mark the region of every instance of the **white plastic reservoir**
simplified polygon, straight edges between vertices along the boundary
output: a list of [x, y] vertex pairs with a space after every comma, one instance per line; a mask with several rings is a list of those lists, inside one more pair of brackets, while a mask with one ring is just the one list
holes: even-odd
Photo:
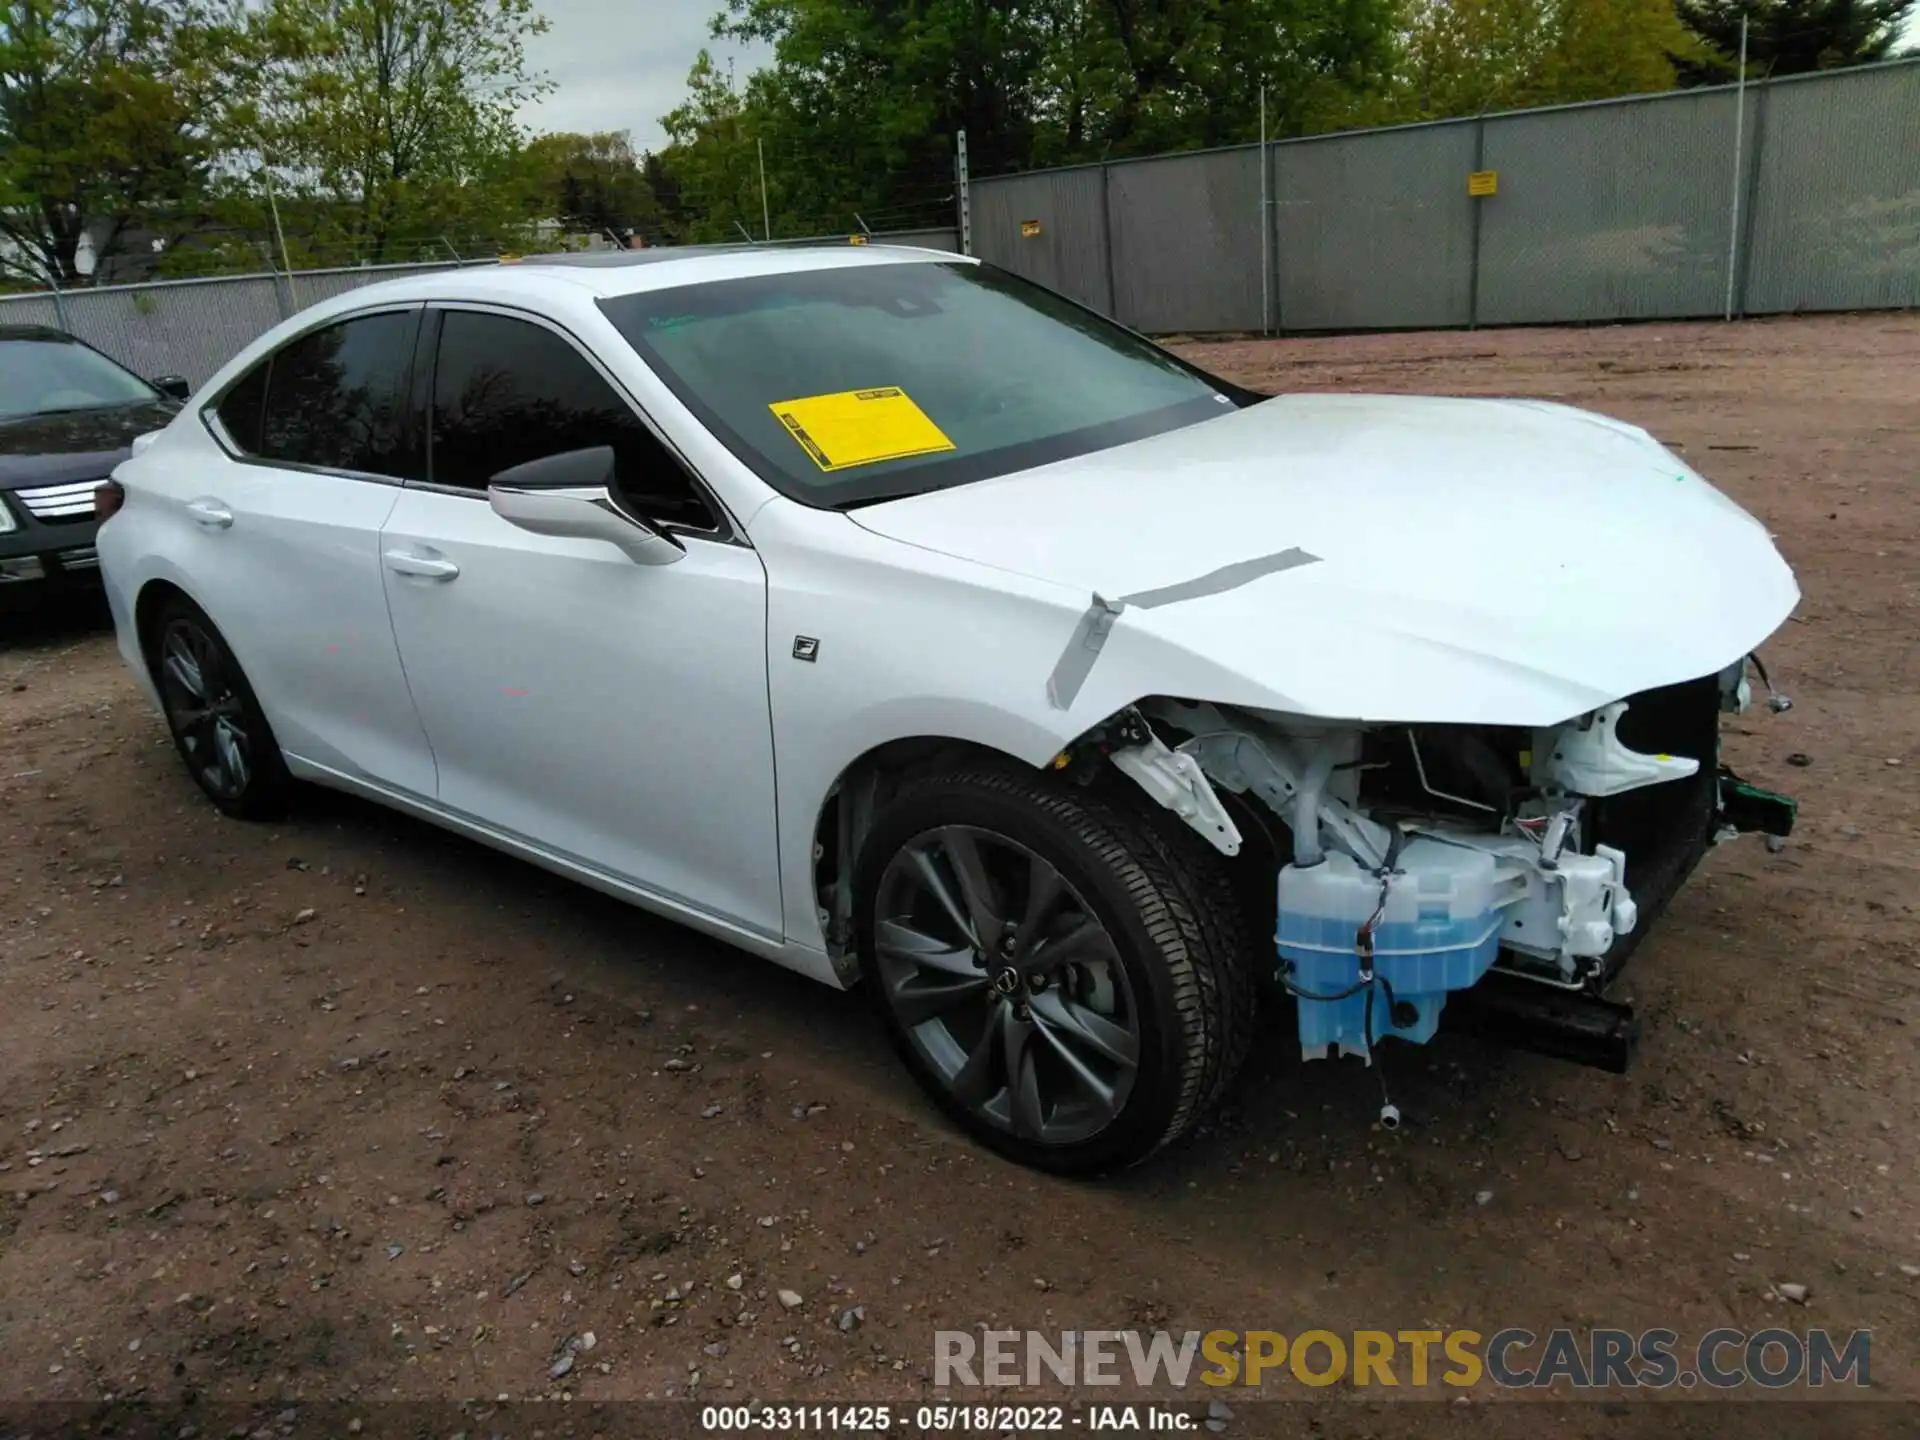
[[[1385, 913], [1373, 936], [1375, 973], [1387, 983], [1374, 988], [1372, 1034], [1367, 1034], [1365, 990], [1337, 999], [1298, 998], [1302, 1051], [1312, 1058], [1333, 1045], [1367, 1054], [1374, 1039], [1391, 1034], [1419, 1042], [1432, 1038], [1446, 992], [1477, 984], [1497, 955], [1505, 909], [1525, 895], [1525, 878], [1485, 851], [1420, 836], [1405, 843], [1387, 882]], [[1357, 933], [1381, 902], [1381, 878], [1343, 853], [1329, 852], [1320, 863], [1304, 869], [1288, 864], [1279, 874], [1277, 946], [1288, 980], [1305, 995], [1334, 995], [1357, 984], [1359, 973]], [[1419, 1014], [1410, 1024], [1394, 1025], [1391, 1002], [1406, 1002]]]

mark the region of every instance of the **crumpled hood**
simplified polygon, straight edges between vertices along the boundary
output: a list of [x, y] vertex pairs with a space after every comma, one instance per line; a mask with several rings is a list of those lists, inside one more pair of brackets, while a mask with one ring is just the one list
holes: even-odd
[[[1799, 599], [1794, 578], [1761, 525], [1637, 427], [1547, 402], [1302, 394], [1277, 398], [1196, 426], [1023, 473], [851, 511], [858, 524], [900, 541], [1117, 601], [1137, 596], [1114, 625], [1074, 710], [1165, 692], [1345, 719], [1546, 725], [1638, 691], [1710, 674], [1740, 659], [1780, 626]], [[1297, 549], [1306, 555], [1265, 573], [1249, 562]]]
[[137, 435], [165, 428], [181, 408], [172, 402], [156, 402], [22, 417], [0, 423], [0, 489], [10, 490], [27, 486], [106, 478], [117, 464], [128, 457], [130, 443]]

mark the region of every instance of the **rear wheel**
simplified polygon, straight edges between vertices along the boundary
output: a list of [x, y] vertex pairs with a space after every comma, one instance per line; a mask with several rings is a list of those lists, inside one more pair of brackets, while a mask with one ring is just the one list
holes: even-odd
[[239, 818], [268, 819], [283, 813], [291, 782], [276, 740], [236, 659], [208, 616], [182, 596], [165, 600], [151, 630], [149, 662], [177, 750], [197, 784], [222, 812]]
[[1222, 864], [1189, 831], [1171, 829], [1158, 813], [1012, 769], [985, 768], [910, 780], [880, 814], [865, 842], [856, 878], [858, 939], [869, 990], [906, 1065], [950, 1115], [988, 1145], [1024, 1163], [1064, 1173], [1133, 1164], [1185, 1132], [1218, 1096], [1239, 1066], [1250, 1039], [1254, 996], [1245, 931]]

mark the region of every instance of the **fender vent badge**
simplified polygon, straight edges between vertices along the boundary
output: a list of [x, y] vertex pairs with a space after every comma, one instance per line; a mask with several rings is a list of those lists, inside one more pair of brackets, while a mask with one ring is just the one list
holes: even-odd
[[812, 663], [817, 660], [819, 642], [815, 637], [796, 636], [793, 643], [792, 656], [797, 660]]

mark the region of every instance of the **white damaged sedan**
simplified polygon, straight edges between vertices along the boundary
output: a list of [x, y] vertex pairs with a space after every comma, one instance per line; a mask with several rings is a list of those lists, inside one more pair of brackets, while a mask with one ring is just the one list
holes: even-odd
[[1135, 1162], [1189, 1129], [1231, 1082], [1268, 998], [1309, 1056], [1392, 1061], [1380, 1041], [1427, 1042], [1443, 1020], [1608, 1069], [1625, 1067], [1634, 1017], [1604, 993], [1639, 936], [1716, 838], [1791, 829], [1793, 802], [1741, 781], [1718, 760], [1719, 715], [1748, 705], [1756, 651], [1798, 602], [1796, 583], [1762, 526], [1637, 427], [1538, 402], [1246, 393], [1054, 294], [966, 258], [878, 245], [583, 255], [415, 276], [362, 288], [305, 310], [244, 350], [101, 487], [99, 551], [124, 658], [161, 709], [194, 780], [229, 815], [271, 816], [303, 780], [400, 807], [839, 987], [862, 981], [911, 1072], [963, 1127], [1028, 1164], [1081, 1171]]

